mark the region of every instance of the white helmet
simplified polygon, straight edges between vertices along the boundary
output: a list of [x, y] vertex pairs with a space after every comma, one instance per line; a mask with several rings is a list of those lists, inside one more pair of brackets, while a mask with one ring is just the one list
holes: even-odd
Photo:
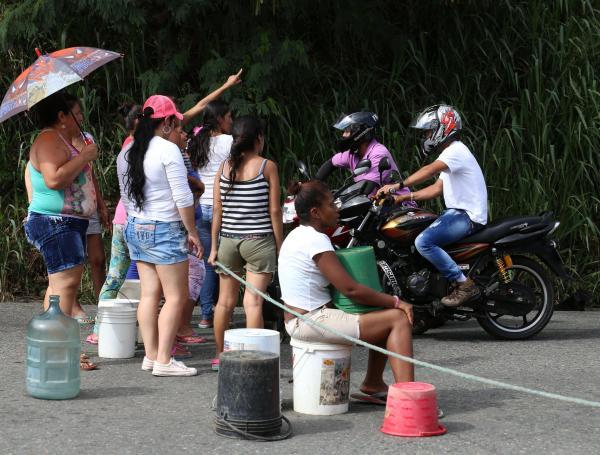
[[455, 140], [462, 128], [462, 123], [460, 115], [453, 106], [445, 105], [434, 105], [423, 110], [408, 127], [421, 130], [420, 147], [421, 152], [426, 155], [437, 150], [439, 146], [451, 140]]

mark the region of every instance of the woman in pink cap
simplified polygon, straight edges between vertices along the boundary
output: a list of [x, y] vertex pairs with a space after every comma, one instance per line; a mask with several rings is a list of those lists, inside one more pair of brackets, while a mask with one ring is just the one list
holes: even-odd
[[[131, 259], [136, 261], [141, 283], [141, 295], [138, 310], [138, 322], [144, 340], [145, 354], [141, 368], [157, 376], [192, 376], [197, 374], [197, 369], [188, 367], [170, 356], [183, 309], [188, 302], [188, 251], [199, 257], [202, 253], [202, 247], [195, 227], [193, 197], [187, 178], [187, 171], [179, 148], [168, 139], [174, 129], [180, 129], [183, 116], [169, 97], [154, 94], [145, 103], [135, 132], [132, 146], [117, 157], [117, 166], [121, 195], [128, 215], [125, 233]], [[165, 298], [165, 303], [158, 317], [158, 306], [162, 293]]]

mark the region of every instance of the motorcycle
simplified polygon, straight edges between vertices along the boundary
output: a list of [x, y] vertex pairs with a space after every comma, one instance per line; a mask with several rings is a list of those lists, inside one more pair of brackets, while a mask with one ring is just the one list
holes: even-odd
[[500, 339], [521, 340], [529, 338], [540, 332], [551, 319], [554, 307], [554, 290], [549, 271], [561, 279], [570, 279], [551, 236], [561, 223], [552, 219], [552, 211], [536, 216], [512, 217], [495, 220], [480, 230], [444, 248], [468, 277], [472, 278], [481, 291], [480, 297], [457, 308], [444, 307], [439, 300], [450, 292], [452, 285], [426, 260], [416, 250], [414, 243], [417, 236], [438, 218], [437, 214], [424, 208], [396, 207], [388, 200], [373, 201], [363, 194], [354, 192], [350, 194], [337, 194], [337, 202], [340, 207], [340, 225], [350, 227], [351, 238], [346, 247], [368, 245], [373, 246], [384, 291], [399, 296], [413, 305], [415, 317], [414, 332], [418, 334], [443, 324], [447, 320], [465, 321], [474, 318], [487, 333]]
[[[340, 188], [332, 191], [334, 198], [342, 198], [345, 200], [357, 195], [369, 195], [377, 186], [374, 182], [366, 180], [355, 182], [354, 178], [364, 174], [371, 170], [372, 164], [369, 159], [364, 159], [359, 162], [350, 176], [345, 180]], [[350, 231], [354, 227], [348, 219], [346, 223], [340, 223], [334, 228], [330, 228], [326, 232], [335, 248], [345, 248], [351, 239]], [[284, 229], [288, 232], [292, 229], [298, 226], [298, 220], [295, 209], [294, 200], [294, 196], [289, 195], [285, 198], [282, 208], [282, 213]], [[380, 182], [381, 184], [383, 172], [391, 168], [387, 158], [383, 158], [378, 165], [378, 171], [380, 175]], [[298, 160], [298, 169], [301, 175], [307, 180], [312, 179], [304, 162]], [[393, 171], [392, 178], [398, 178], [399, 174]]]

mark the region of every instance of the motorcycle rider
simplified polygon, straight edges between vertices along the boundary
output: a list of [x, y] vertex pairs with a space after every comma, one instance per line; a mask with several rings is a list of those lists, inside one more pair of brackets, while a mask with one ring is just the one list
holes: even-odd
[[458, 266], [441, 247], [459, 240], [479, 229], [487, 223], [487, 191], [484, 176], [474, 156], [460, 138], [462, 123], [460, 116], [454, 107], [447, 105], [436, 105], [424, 109], [409, 126], [420, 132], [420, 151], [426, 156], [432, 153], [439, 153], [438, 157], [430, 164], [424, 166], [400, 183], [383, 186], [376, 195], [393, 194], [405, 185], [413, 185], [423, 182], [440, 173], [439, 177], [433, 184], [415, 192], [394, 196], [395, 202], [431, 200], [443, 194], [446, 208], [439, 218], [421, 233], [415, 240], [415, 245], [420, 254], [435, 266], [445, 278], [458, 284], [449, 295], [441, 299], [442, 304], [449, 307], [457, 307], [480, 296], [480, 291], [474, 282], [465, 276]]
[[[336, 143], [337, 153], [322, 165], [314, 178], [323, 181], [337, 168], [347, 168], [353, 172], [359, 162], [366, 159], [371, 161], [371, 170], [364, 174], [354, 177], [355, 182], [366, 180], [369, 182], [365, 192], [369, 196], [373, 195], [383, 182], [389, 182], [392, 171], [398, 172], [398, 168], [389, 150], [375, 138], [375, 129], [379, 122], [378, 116], [374, 112], [361, 111], [347, 115], [343, 114], [332, 127], [343, 132], [342, 136]], [[383, 172], [381, 182], [378, 167], [380, 160], [386, 156], [392, 168]], [[396, 194], [409, 194], [411, 189], [401, 188]]]

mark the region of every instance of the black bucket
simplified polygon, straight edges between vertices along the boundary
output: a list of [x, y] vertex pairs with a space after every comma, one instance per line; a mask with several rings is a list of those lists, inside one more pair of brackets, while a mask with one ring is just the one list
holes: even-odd
[[[289, 421], [280, 413], [279, 376], [279, 356], [275, 354], [261, 351], [229, 351], [221, 354], [220, 359], [215, 427], [216, 434], [232, 438], [271, 441], [285, 439], [291, 435], [291, 427]], [[281, 432], [283, 419], [287, 424], [287, 431]]]

